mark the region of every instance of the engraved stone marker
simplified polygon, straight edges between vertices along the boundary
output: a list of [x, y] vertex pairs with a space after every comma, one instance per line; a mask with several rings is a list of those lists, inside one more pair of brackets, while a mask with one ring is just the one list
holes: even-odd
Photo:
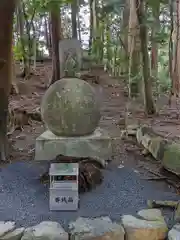
[[36, 139], [35, 160], [53, 160], [57, 155], [61, 154], [65, 156], [84, 157], [88, 157], [98, 160], [104, 167], [106, 164], [106, 160], [111, 159], [112, 151], [111, 138], [106, 130], [98, 127], [101, 116], [99, 102], [97, 99], [97, 95], [91, 85], [85, 81], [75, 78], [64, 78], [52, 84], [43, 97], [41, 107], [41, 116], [47, 128], [48, 129]]
[[81, 136], [90, 134], [94, 132], [98, 125], [101, 116], [100, 114], [99, 103], [95, 94], [93, 87], [85, 81], [75, 78], [66, 78], [58, 81], [53, 84], [46, 92], [44, 96], [42, 101], [41, 110], [42, 118], [46, 125], [49, 130], [58, 136]]
[[64, 39], [59, 42], [59, 51], [60, 69], [60, 76], [61, 78], [66, 77], [75, 77], [75, 73], [80, 71], [82, 63], [82, 50], [80, 41], [76, 39]]

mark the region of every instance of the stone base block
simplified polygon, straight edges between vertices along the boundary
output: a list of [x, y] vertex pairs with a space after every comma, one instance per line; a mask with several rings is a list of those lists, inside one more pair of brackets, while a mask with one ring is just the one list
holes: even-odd
[[42, 134], [36, 139], [35, 152], [35, 160], [39, 161], [42, 160], [50, 160], [54, 159], [57, 155], [61, 154], [66, 156], [83, 157], [91, 157], [96, 159], [104, 165], [106, 164], [106, 160], [110, 160], [112, 156], [112, 149], [111, 138], [105, 130], [98, 127], [93, 134], [85, 136], [79, 137], [60, 137], [55, 135], [48, 130]]

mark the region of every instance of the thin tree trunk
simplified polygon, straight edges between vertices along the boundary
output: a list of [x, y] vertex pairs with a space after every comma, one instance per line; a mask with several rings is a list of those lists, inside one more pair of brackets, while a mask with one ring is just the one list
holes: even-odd
[[180, 50], [180, 18], [180, 1], [178, 0], [176, 0], [176, 19], [177, 17], [175, 32], [175, 49], [174, 64], [173, 81], [174, 85], [173, 88], [173, 92], [174, 96], [176, 94], [177, 99], [178, 98], [180, 93], [180, 72], [179, 68]]
[[49, 48], [50, 52], [49, 52], [51, 59], [53, 54], [52, 49], [52, 29], [51, 24], [52, 26], [51, 22], [51, 18], [49, 14], [48, 20], [49, 34]]
[[37, 45], [36, 38], [34, 38], [33, 41], [33, 70], [36, 70], [36, 65], [37, 51]]
[[93, 0], [89, 0], [90, 15], [90, 29], [89, 44], [89, 54], [91, 54], [92, 49], [93, 35], [93, 7], [92, 6]]
[[79, 7], [79, 0], [77, 0], [78, 11], [77, 12], [77, 20], [78, 32], [78, 36], [80, 43], [81, 41], [81, 27], [80, 20]]
[[72, 4], [71, 5], [71, 14], [72, 28], [72, 37], [76, 39], [77, 39], [77, 13], [78, 11], [77, 0], [73, 0]]
[[90, 30], [90, 38], [91, 38], [89, 42], [90, 48], [90, 50], [89, 51], [94, 54], [96, 54], [98, 51], [98, 47], [97, 38], [99, 41], [97, 30], [97, 18], [96, 13], [97, 3], [96, 1], [98, 0], [90, 0], [90, 25], [91, 23]]
[[52, 46], [52, 58], [53, 72], [51, 82], [50, 84], [52, 84], [56, 81], [60, 79], [60, 68], [59, 51], [59, 41], [61, 38], [61, 25], [60, 10], [56, 11], [54, 10], [50, 12], [51, 18], [51, 28]]
[[45, 32], [46, 46], [49, 52], [49, 56], [52, 57], [51, 44], [50, 34], [50, 30], [48, 28], [49, 24], [48, 23], [48, 19], [46, 18], [49, 18], [45, 16]]
[[141, 80], [139, 76], [140, 68], [140, 53], [141, 47], [139, 33], [139, 25], [137, 17], [135, 1], [134, 0], [130, 0], [129, 3], [129, 28], [128, 41], [129, 69], [129, 74], [128, 72], [129, 78], [129, 97], [137, 97], [141, 91]]
[[174, 52], [174, 43], [173, 39], [174, 23], [174, 16], [173, 14], [174, 10], [174, 6], [173, 6], [174, 4], [172, 0], [169, 0], [169, 7], [171, 23], [170, 30], [169, 47], [169, 74], [171, 81], [171, 88], [169, 98], [169, 104], [171, 107], [172, 100], [172, 96], [173, 96], [175, 92], [174, 91], [174, 86], [173, 71], [174, 69], [173, 68]]
[[26, 42], [25, 41], [24, 25], [25, 21], [24, 20], [24, 16], [23, 11], [22, 4], [21, 0], [20, 0], [17, 7], [17, 14], [18, 18], [19, 30], [20, 39], [23, 55], [23, 70], [21, 74], [19, 75], [24, 78], [28, 73], [29, 72], [28, 68], [28, 64], [27, 53], [25, 49]]
[[126, 0], [126, 6], [124, 7], [123, 14], [123, 19], [122, 24], [123, 34], [122, 39], [124, 46], [122, 46], [123, 58], [123, 62], [125, 63], [121, 64], [120, 68], [121, 68], [120, 72], [123, 74], [128, 74], [128, 63], [127, 65], [128, 59], [128, 31], [129, 15], [130, 11], [129, 6], [129, 0]]
[[173, 42], [173, 36], [174, 24], [173, 20], [174, 22], [173, 13], [173, 4], [172, 0], [169, 0], [169, 5], [171, 24], [171, 28], [169, 42], [169, 70], [171, 81], [173, 80], [173, 63], [172, 65], [173, 59], [173, 49], [174, 51]]
[[33, 8], [33, 11], [31, 15], [31, 19], [29, 21], [28, 15], [26, 11], [25, 4], [26, 6], [25, 2], [22, 1], [22, 7], [24, 18], [25, 23], [26, 37], [27, 37], [26, 44], [27, 50], [26, 59], [26, 63], [27, 71], [25, 76], [28, 77], [30, 76], [31, 72], [31, 58], [33, 54], [32, 50], [33, 48], [33, 42], [31, 38], [31, 32], [33, 29], [33, 22], [35, 15], [36, 11], [36, 7]]
[[15, 9], [16, 1], [14, 0], [9, 1], [5, 0], [1, 0], [0, 3], [0, 30], [1, 28], [0, 35], [0, 60], [1, 58], [0, 65], [0, 80], [1, 78], [0, 85], [0, 159], [1, 161], [5, 161], [7, 156], [7, 126], [8, 106], [8, 99], [11, 88], [11, 81], [12, 73], [11, 75], [12, 67], [12, 39], [13, 33], [12, 35], [13, 27], [13, 16]]
[[144, 83], [145, 101], [145, 110], [147, 114], [154, 114], [156, 111], [155, 106], [153, 101], [152, 92], [151, 78], [150, 71], [150, 66], [148, 50], [148, 45], [147, 47], [148, 41], [147, 35], [146, 18], [145, 5], [144, 0], [136, 0], [136, 5], [137, 15], [140, 27], [140, 31], [141, 47], [142, 54], [143, 72]]
[[151, 68], [153, 76], [157, 78], [158, 74], [158, 44], [155, 37], [156, 37], [156, 34], [159, 33], [160, 23], [159, 19], [160, 7], [160, 3], [158, 0], [157, 2], [153, 8], [153, 13], [155, 22], [154, 23], [152, 29], [151, 35], [152, 41], [151, 58]]

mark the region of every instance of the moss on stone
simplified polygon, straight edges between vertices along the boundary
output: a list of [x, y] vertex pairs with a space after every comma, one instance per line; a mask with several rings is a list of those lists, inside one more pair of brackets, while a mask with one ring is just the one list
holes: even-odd
[[85, 135], [93, 133], [98, 125], [101, 116], [100, 113], [99, 104], [96, 98], [95, 92], [91, 85], [84, 81], [76, 78], [68, 78], [66, 79], [62, 79], [56, 82], [48, 89], [43, 98], [41, 106], [41, 112], [42, 118], [46, 125], [48, 129], [58, 136], [78, 136]]
[[167, 141], [162, 138], [163, 137], [158, 136], [153, 138], [152, 137], [151, 142], [149, 146], [149, 152], [151, 152], [152, 156], [157, 160], [162, 160], [164, 153], [167, 143]]
[[180, 143], [171, 142], [160, 136], [156, 133], [154, 132], [152, 128], [145, 126], [141, 126], [137, 131], [136, 137], [138, 142], [139, 143], [143, 145], [152, 155], [156, 160], [160, 160], [163, 166], [168, 170], [178, 175], [180, 175]]
[[165, 151], [164, 150], [164, 155], [162, 161], [163, 166], [168, 170], [178, 175], [180, 175], [180, 143], [172, 143], [167, 145]]

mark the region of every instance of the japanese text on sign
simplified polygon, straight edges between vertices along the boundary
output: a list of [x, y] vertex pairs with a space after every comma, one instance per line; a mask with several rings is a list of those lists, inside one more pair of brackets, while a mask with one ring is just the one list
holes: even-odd
[[73, 198], [71, 197], [56, 197], [55, 200], [56, 203], [64, 203], [68, 204], [69, 203], [73, 203]]

